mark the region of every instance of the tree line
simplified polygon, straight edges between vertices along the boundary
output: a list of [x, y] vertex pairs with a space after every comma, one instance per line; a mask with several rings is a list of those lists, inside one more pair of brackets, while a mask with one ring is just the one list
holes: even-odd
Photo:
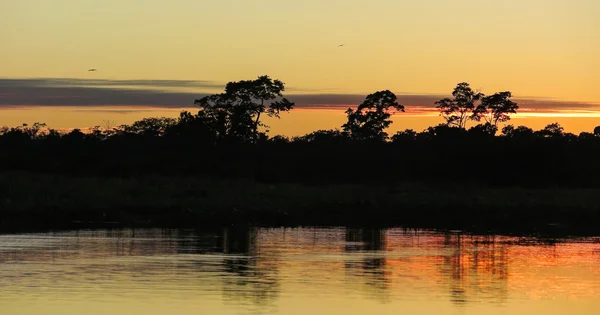
[[[467, 82], [458, 83], [450, 97], [434, 102], [445, 122], [419, 132], [408, 129], [389, 135], [386, 131], [392, 123], [391, 116], [405, 111], [405, 106], [399, 103], [395, 94], [386, 89], [367, 95], [362, 103], [345, 111], [347, 120], [340, 128], [314, 131], [305, 135], [290, 138], [279, 135], [268, 137], [269, 127], [261, 120], [266, 116], [279, 118], [285, 113], [294, 109], [295, 103], [284, 96], [285, 83], [265, 75], [255, 79], [227, 83], [222, 93], [207, 96], [193, 101], [200, 108], [196, 114], [184, 110], [177, 118], [157, 117], [144, 118], [131, 124], [108, 128], [94, 127], [88, 132], [77, 129], [65, 133], [50, 129], [42, 123], [0, 129], [0, 170], [20, 169], [43, 172], [125, 176], [149, 173], [227, 177], [245, 177], [266, 181], [389, 181], [422, 179], [476, 181], [484, 181], [496, 184], [546, 184], [595, 185], [600, 166], [596, 161], [600, 150], [600, 126], [578, 135], [568, 133], [556, 122], [538, 131], [525, 126], [506, 125], [499, 130], [499, 123], [507, 123], [519, 108], [510, 91], [502, 91], [489, 95], [473, 90]], [[478, 123], [467, 129], [469, 120]]]
[[[133, 135], [156, 137], [163, 136], [193, 136], [199, 141], [203, 140], [217, 143], [255, 143], [270, 139], [276, 141], [310, 141], [316, 138], [345, 138], [349, 140], [386, 141], [420, 135], [432, 134], [441, 129], [452, 127], [467, 131], [467, 123], [473, 121], [480, 123], [468, 129], [469, 132], [493, 135], [498, 133], [498, 124], [508, 122], [511, 114], [516, 114], [520, 106], [511, 100], [512, 94], [509, 90], [488, 95], [473, 90], [467, 82], [458, 83], [452, 93], [453, 98], [444, 98], [434, 103], [446, 123], [431, 127], [420, 133], [410, 130], [400, 131], [390, 137], [385, 131], [392, 123], [391, 116], [396, 113], [405, 111], [405, 106], [398, 103], [396, 95], [387, 89], [367, 95], [365, 99], [356, 109], [348, 108], [345, 112], [348, 120], [339, 128], [328, 130], [319, 130], [306, 135], [289, 139], [282, 136], [268, 137], [268, 126], [260, 120], [265, 116], [280, 118], [281, 113], [288, 112], [294, 108], [294, 103], [283, 96], [285, 85], [282, 81], [263, 75], [254, 80], [245, 80], [227, 83], [223, 93], [207, 96], [193, 101], [199, 108], [197, 115], [186, 111], [181, 112], [178, 118], [156, 117], [145, 118], [128, 125], [104, 128], [95, 125], [86, 136], [106, 139], [111, 137]], [[32, 126], [24, 125], [12, 128], [4, 127], [0, 128], [0, 136], [7, 137], [53, 138], [60, 137], [80, 137], [85, 133], [78, 128], [67, 134], [51, 129], [44, 130], [46, 125], [42, 123], [36, 123]], [[544, 137], [561, 135], [573, 138], [573, 134], [565, 133], [563, 128], [556, 122], [536, 132], [525, 126], [506, 125], [501, 131], [501, 135], [511, 137], [530, 134]], [[600, 135], [600, 125], [592, 133], [584, 132], [578, 136], [587, 137]]]

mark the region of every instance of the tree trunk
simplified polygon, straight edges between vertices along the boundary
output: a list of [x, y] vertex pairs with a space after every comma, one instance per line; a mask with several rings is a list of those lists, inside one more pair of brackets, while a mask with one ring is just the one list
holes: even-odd
[[258, 112], [257, 115], [254, 125], [254, 131], [255, 141], [259, 140], [258, 139], [258, 127], [259, 121], [261, 114], [261, 110], [263, 110], [264, 106], [264, 100], [261, 99], [261, 107]]

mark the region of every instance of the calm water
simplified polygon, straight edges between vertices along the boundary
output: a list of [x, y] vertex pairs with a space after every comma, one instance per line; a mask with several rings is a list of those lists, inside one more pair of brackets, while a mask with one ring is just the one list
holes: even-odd
[[549, 243], [539, 243], [532, 239], [491, 236], [481, 237], [397, 229], [365, 230], [336, 228], [332, 229], [258, 229], [194, 231], [159, 230], [81, 231], [63, 233], [0, 235], [0, 314], [78, 314], [317, 314], [600, 314], [600, 246], [597, 239], [580, 239]]

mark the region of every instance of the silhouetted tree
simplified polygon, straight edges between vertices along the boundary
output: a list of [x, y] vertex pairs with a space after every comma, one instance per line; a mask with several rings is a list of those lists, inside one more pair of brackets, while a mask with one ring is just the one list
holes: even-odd
[[124, 133], [134, 134], [153, 137], [160, 136], [164, 135], [165, 131], [177, 123], [177, 120], [173, 118], [161, 117], [154, 118], [145, 118], [135, 122], [130, 125], [126, 125], [120, 126]]
[[57, 140], [61, 138], [62, 134], [58, 130], [52, 129], [48, 129], [44, 136], [46, 140], [47, 139], [55, 139]]
[[257, 128], [265, 125], [260, 122], [261, 114], [265, 114], [279, 118], [280, 113], [289, 111], [294, 107], [294, 103], [283, 97], [282, 93], [285, 89], [283, 81], [273, 79], [265, 75], [253, 80], [245, 80], [227, 83], [224, 93], [207, 96], [195, 101], [195, 104], [201, 107], [202, 115], [212, 119], [216, 125], [217, 133], [219, 138], [231, 137], [238, 140], [256, 142], [260, 136]]
[[215, 144], [217, 140], [217, 127], [212, 119], [204, 114], [207, 114], [202, 111], [195, 115], [187, 111], [182, 111], [174, 124], [168, 126], [165, 130], [165, 136], [185, 140], [191, 140], [205, 144]]
[[89, 132], [87, 136], [94, 139], [101, 140], [105, 140], [114, 132], [111, 130], [107, 130], [98, 125], [95, 126], [90, 128], [89, 127]]
[[519, 137], [523, 137], [532, 136], [534, 135], [534, 131], [530, 128], [525, 126], [519, 126], [515, 128], [513, 125], [506, 125], [502, 130], [502, 135], [510, 138]]
[[493, 136], [497, 133], [498, 129], [497, 126], [492, 124], [488, 122], [484, 123], [486, 124], [479, 124], [470, 128], [468, 132], [472, 134], [485, 135]]
[[277, 135], [269, 139], [271, 142], [279, 144], [284, 144], [290, 143], [290, 139], [287, 137], [281, 135]]
[[452, 127], [447, 124], [439, 124], [439, 125], [429, 127], [425, 130], [421, 132], [416, 136], [421, 139], [429, 140], [438, 139], [458, 139], [466, 133], [466, 130], [461, 128]]
[[353, 140], [378, 140], [383, 141], [387, 139], [388, 135], [384, 130], [389, 127], [392, 122], [390, 118], [395, 111], [399, 111], [404, 112], [404, 106], [398, 103], [396, 95], [388, 90], [383, 90], [368, 95], [364, 101], [358, 106], [356, 110], [349, 108], [346, 112], [348, 121], [342, 127], [344, 132], [348, 134]]
[[417, 132], [411, 129], [408, 129], [403, 131], [399, 131], [391, 137], [392, 142], [408, 141], [412, 141], [416, 139], [417, 137]]
[[588, 140], [597, 139], [597, 136], [592, 133], [588, 132], [581, 132], [578, 136], [579, 140]]
[[[354, 110], [347, 111], [348, 121], [342, 130], [319, 130], [292, 139], [282, 136], [268, 138], [264, 130], [257, 130], [264, 113], [275, 116], [292, 108], [292, 102], [279, 101], [283, 85], [264, 77], [257, 80], [228, 83], [224, 93], [204, 98], [198, 113], [181, 112], [178, 118], [147, 118], [117, 128], [105, 123], [105, 128], [95, 127], [87, 131], [75, 130], [68, 132], [52, 130], [39, 123], [0, 129], [0, 171], [15, 170], [53, 174], [80, 174], [92, 177], [134, 177], [159, 174], [177, 179], [189, 176], [211, 179], [239, 179], [268, 183], [278, 182], [317, 184], [340, 183], [377, 183], [393, 186], [399, 181], [469, 182], [498, 185], [552, 185], [574, 187], [598, 187], [600, 166], [595, 157], [600, 153], [600, 126], [594, 129], [595, 134], [584, 132], [578, 136], [567, 133], [557, 122], [537, 131], [525, 126], [508, 125], [502, 128], [502, 137], [496, 137], [498, 127], [516, 107], [509, 99], [508, 91], [487, 97], [470, 89], [467, 84], [458, 84], [453, 100], [447, 99], [437, 103], [446, 115], [446, 123], [430, 127], [418, 133], [410, 129], [398, 132], [390, 138], [397, 145], [388, 145], [385, 141], [392, 111], [405, 109], [390, 91], [381, 91], [370, 95]], [[501, 170], [503, 176], [490, 176], [488, 172], [473, 171], [515, 160], [516, 156], [519, 162]], [[440, 161], [459, 171], [439, 172]], [[466, 130], [467, 119], [479, 120], [480, 124]], [[359, 172], [348, 171], [366, 163], [369, 171]], [[206, 192], [185, 190], [182, 194], [206, 196]], [[258, 145], [247, 146], [243, 143], [251, 142]], [[481, 106], [475, 106], [475, 100], [481, 101]], [[373, 198], [373, 206], [381, 206]]]
[[63, 137], [66, 142], [67, 143], [71, 145], [75, 145], [79, 144], [85, 140], [85, 134], [79, 129], [73, 129], [72, 131], [65, 135]]
[[489, 96], [482, 97], [481, 102], [474, 110], [472, 115], [472, 119], [479, 121], [483, 118], [485, 122], [496, 127], [499, 122], [505, 122], [511, 119], [510, 118], [509, 114], [514, 114], [519, 107], [516, 103], [510, 100], [512, 96], [511, 92], [506, 91], [504, 92], [499, 92]]
[[348, 138], [343, 132], [337, 129], [330, 130], [318, 130], [302, 136], [292, 138], [293, 142], [323, 143], [330, 144], [337, 143], [341, 143], [347, 140]]
[[555, 122], [547, 125], [541, 130], [536, 133], [539, 133], [541, 136], [546, 137], [560, 137], [564, 135], [564, 129], [559, 123]]
[[449, 126], [454, 126], [465, 129], [467, 121], [473, 117], [472, 115], [475, 108], [475, 103], [485, 96], [484, 94], [479, 92], [473, 91], [468, 83], [464, 82], [457, 84], [452, 94], [455, 99], [445, 98], [435, 102], [436, 106], [440, 111], [440, 115], [444, 118]]
[[514, 125], [507, 125], [503, 127], [501, 131], [501, 135], [504, 136], [510, 137], [511, 136], [514, 134], [515, 129]]
[[32, 138], [34, 138], [40, 135], [40, 131], [47, 126], [45, 123], [35, 122], [33, 125], [29, 126], [28, 124], [24, 124], [21, 126], [16, 128], [16, 129]]

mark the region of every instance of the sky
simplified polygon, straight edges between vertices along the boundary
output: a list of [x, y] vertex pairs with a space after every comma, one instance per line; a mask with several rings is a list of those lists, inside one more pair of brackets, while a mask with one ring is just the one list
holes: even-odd
[[[226, 82], [253, 78], [265, 74], [284, 81], [290, 96], [298, 97], [303, 113], [293, 113], [278, 122], [277, 133], [296, 133], [309, 128], [289, 129], [287, 125], [338, 127], [339, 114], [332, 109], [358, 105], [367, 94], [388, 88], [415, 110], [399, 115], [395, 128], [422, 128], [442, 121], [432, 110], [435, 97], [449, 95], [456, 84], [464, 81], [488, 94], [509, 89], [522, 107], [535, 102], [534, 110], [520, 115], [519, 121], [531, 125], [568, 120], [573, 131], [589, 130], [600, 123], [596, 110], [600, 110], [600, 19], [600, 2], [593, 0], [453, 0], [402, 1], [398, 0], [305, 0], [301, 1], [263, 0], [144, 0], [2, 0], [0, 6], [0, 125], [15, 125], [28, 120], [49, 118], [56, 127], [77, 127], [85, 121], [111, 119], [127, 124], [140, 115], [176, 115], [174, 108], [193, 107], [194, 97], [219, 92]], [[98, 72], [88, 72], [88, 68], [97, 68]]]

